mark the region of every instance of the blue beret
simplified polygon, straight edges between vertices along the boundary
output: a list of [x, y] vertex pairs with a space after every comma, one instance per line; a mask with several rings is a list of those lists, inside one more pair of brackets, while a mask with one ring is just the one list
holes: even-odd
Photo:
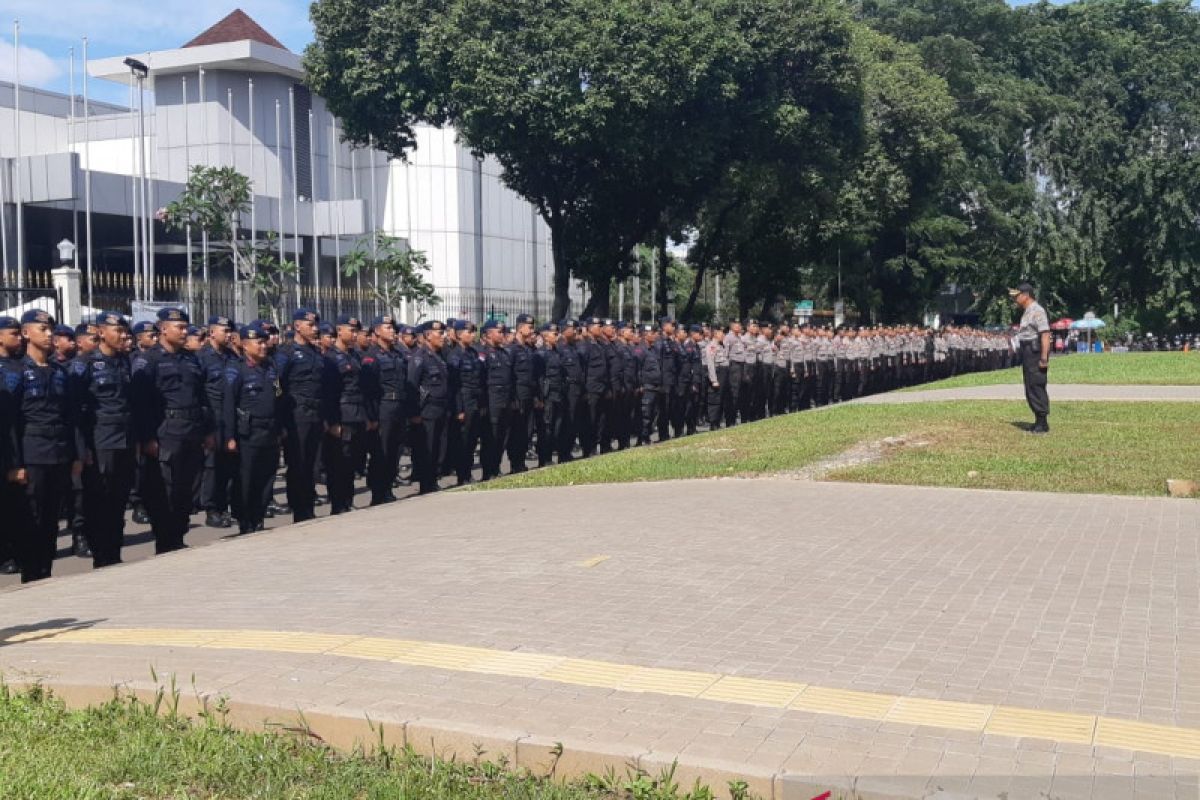
[[154, 323], [147, 321], [142, 321], [134, 324], [132, 331], [133, 334], [138, 335], [145, 333], [152, 333], [156, 331]]
[[527, 314], [518, 314], [514, 323], [518, 325], [527, 323], [532, 325], [535, 321], [535, 318], [531, 315]]
[[292, 321], [307, 321], [315, 323], [320, 323], [320, 314], [310, 309], [302, 308], [294, 310], [292, 317]]
[[675, 322], [672, 318], [668, 316], [664, 316], [659, 319], [659, 325], [661, 326], [669, 324], [674, 324]]
[[395, 325], [395, 318], [388, 314], [385, 314], [374, 317], [371, 323], [371, 327], [374, 328], [384, 325]]
[[655, 329], [654, 326], [649, 323], [643, 323], [638, 326], [638, 330], [643, 333], [649, 333], [654, 332]]
[[445, 331], [445, 324], [438, 320], [430, 320], [420, 325], [419, 332], [440, 331]]
[[572, 328], [577, 328], [579, 324], [577, 320], [570, 318], [562, 319], [559, 324], [561, 329]]
[[502, 329], [503, 326], [496, 320], [492, 319], [487, 321], [483, 324], [482, 329], [484, 332], [489, 331], [495, 329]]
[[745, 323], [747, 326], [751, 325], [755, 325], [757, 324], [757, 320], [753, 318], [748, 318]]
[[318, 332], [322, 335], [332, 335], [335, 333], [333, 324], [327, 322], [323, 322], [318, 324]]
[[630, 328], [631, 326], [629, 322], [623, 320], [619, 320], [616, 324], [616, 330], [622, 330]]
[[190, 325], [187, 328], [187, 336], [197, 336], [201, 335], [201, 331], [198, 327]]
[[473, 325], [469, 320], [461, 319], [454, 319], [451, 327], [456, 331], [464, 331], [469, 329], [473, 329]]
[[603, 324], [604, 321], [598, 317], [590, 317], [587, 321], [588, 326], [596, 325], [598, 326]]
[[207, 326], [237, 327], [229, 317], [222, 315], [213, 315], [208, 318]]
[[96, 317], [96, 324], [102, 326], [125, 326], [128, 324], [126, 319], [119, 313], [112, 311], [103, 311]]
[[553, 322], [548, 322], [539, 327], [540, 332], [559, 332], [559, 325]]
[[452, 317], [448, 317], [445, 321], [445, 325], [448, 327], [454, 327], [455, 323], [458, 321], [457, 318]]
[[258, 340], [268, 338], [271, 334], [267, 324], [260, 320], [254, 320], [240, 328], [239, 334], [242, 339], [251, 340]]
[[84, 335], [94, 333], [97, 326], [97, 322], [91, 321], [89, 322], [80, 322], [74, 329], [74, 335]]
[[54, 325], [54, 318], [48, 312], [38, 309], [32, 309], [27, 311], [21, 316], [21, 325], [36, 323], [44, 323], [50, 325]]
[[59, 324], [54, 327], [53, 334], [55, 336], [64, 336], [73, 338], [75, 335], [75, 330], [70, 326], [63, 324]]
[[172, 307], [159, 309], [156, 315], [159, 321], [166, 321], [190, 323], [190, 317], [183, 309]]
[[356, 316], [349, 314], [342, 314], [337, 317], [337, 326], [349, 326], [356, 329], [361, 329], [361, 322]]
[[692, 333], [698, 333], [703, 331], [702, 325], [696, 324], [692, 324], [688, 326], [688, 331]]
[[19, 329], [20, 325], [19, 321], [15, 318], [10, 316], [0, 316], [0, 330], [9, 329]]
[[416, 331], [414, 327], [406, 324], [402, 324], [399, 328], [398, 332], [402, 335], [415, 335]]

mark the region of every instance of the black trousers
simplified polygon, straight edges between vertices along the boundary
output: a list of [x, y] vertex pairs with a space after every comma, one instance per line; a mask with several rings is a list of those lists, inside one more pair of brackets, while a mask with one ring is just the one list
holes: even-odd
[[207, 512], [222, 513], [230, 510], [231, 498], [231, 491], [238, 474], [238, 459], [236, 454], [231, 454], [219, 447], [206, 455], [200, 493], [200, 505]]
[[316, 481], [315, 473], [324, 432], [323, 423], [318, 420], [294, 416], [286, 431], [284, 448], [286, 468], [287, 497], [293, 513], [293, 521], [298, 522], [315, 518]]
[[274, 443], [251, 444], [244, 441], [239, 443], [238, 475], [237, 490], [239, 501], [237, 505], [237, 518], [240, 532], [249, 532], [255, 530], [264, 523], [266, 510], [271, 498], [277, 459], [278, 448]]
[[731, 361], [728, 367], [728, 378], [726, 382], [727, 390], [724, 394], [725, 404], [725, 420], [727, 428], [737, 424], [737, 420], [740, 407], [740, 399], [745, 378], [745, 362]]
[[133, 482], [135, 456], [132, 448], [95, 451], [93, 463], [84, 467], [82, 478], [85, 509], [85, 533], [92, 551], [94, 569], [120, 563], [125, 523], [125, 507]]
[[579, 423], [578, 414], [583, 395], [582, 386], [568, 383], [563, 401], [561, 415], [562, 423], [560, 429], [560, 437], [557, 445], [559, 463], [574, 460], [573, 450], [578, 438]]
[[[539, 466], [545, 466], [552, 463], [555, 450], [558, 449], [560, 464], [564, 460], [561, 448], [562, 436], [564, 399], [560, 396], [553, 395], [545, 398], [543, 407], [538, 416], [539, 426], [537, 440], [538, 460]], [[568, 450], [567, 461], [571, 457]]]
[[588, 422], [589, 437], [587, 443], [584, 447], [585, 454], [590, 455], [598, 448], [600, 453], [606, 453], [611, 451], [611, 439], [609, 419], [609, 414], [611, 402], [610, 398], [601, 393], [587, 392], [584, 399]]
[[331, 514], [345, 513], [353, 509], [354, 482], [356, 470], [361, 461], [365, 440], [365, 422], [342, 422], [339, 435], [327, 434], [325, 444], [325, 453], [326, 483], [328, 489]]
[[410, 438], [412, 449], [413, 467], [414, 475], [419, 484], [419, 490], [422, 495], [439, 490], [437, 454], [440, 452], [442, 440], [445, 436], [446, 420], [444, 414], [432, 419], [422, 418], [420, 424], [412, 426]]
[[641, 413], [641, 428], [639, 432], [639, 443], [650, 444], [660, 410], [662, 390], [653, 388], [644, 388], [640, 399]]
[[21, 572], [21, 582], [25, 583], [50, 577], [53, 560], [56, 554], [59, 512], [64, 496], [71, 484], [70, 464], [53, 464], [49, 465], [25, 465], [27, 482], [23, 488], [24, 507], [19, 510], [20, 515], [17, 544], [17, 557]]
[[1039, 367], [1040, 353], [1040, 344], [1036, 342], [1021, 342], [1020, 349], [1025, 395], [1028, 404], [1036, 419], [1041, 422], [1049, 415], [1050, 405], [1047, 389], [1047, 373]]
[[477, 408], [465, 409], [463, 421], [452, 418], [448, 436], [456, 437], [454, 472], [459, 483], [465, 483], [471, 481], [476, 451], [483, 436], [483, 431], [487, 421], [484, 412]]
[[370, 455], [367, 474], [367, 483], [371, 493], [371, 504], [376, 505], [394, 499], [392, 490], [394, 481], [398, 474], [401, 455], [406, 439], [407, 420], [403, 415], [403, 410], [399, 403], [384, 400], [380, 408], [380, 419], [378, 428], [370, 437]]
[[710, 429], [719, 429], [723, 417], [729, 389], [729, 365], [715, 367], [719, 386], [715, 388], [708, 384], [706, 399], [706, 405], [707, 419]]
[[529, 446], [529, 430], [533, 420], [534, 404], [532, 399], [520, 399], [515, 402], [516, 407], [512, 410], [506, 450], [509, 463], [510, 472], [517, 473], [526, 471], [526, 456]]
[[145, 499], [154, 532], [156, 553], [169, 552], [183, 547], [193, 503], [203, 467], [204, 455], [201, 442], [192, 440], [160, 440], [158, 458], [144, 457], [145, 477], [144, 487]]
[[664, 387], [656, 393], [657, 419], [657, 426], [659, 441], [666, 441], [670, 439], [670, 424], [675, 410], [676, 390], [674, 385]]
[[507, 403], [492, 403], [486, 412], [486, 426], [484, 430], [483, 443], [481, 454], [482, 475], [485, 480], [498, 477], [500, 473], [501, 459], [506, 447], [509, 434], [509, 422], [511, 418], [511, 409]]

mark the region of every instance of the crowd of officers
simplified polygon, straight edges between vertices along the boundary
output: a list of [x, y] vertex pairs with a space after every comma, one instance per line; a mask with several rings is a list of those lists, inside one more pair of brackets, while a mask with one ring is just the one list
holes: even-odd
[[[30, 581], [50, 576], [60, 518], [69, 519], [76, 555], [91, 555], [95, 568], [119, 563], [127, 507], [152, 527], [157, 553], [183, 548], [191, 513], [203, 509], [208, 526], [260, 531], [267, 516], [290, 513], [295, 521], [309, 520], [324, 501], [334, 515], [352, 511], [356, 476], [365, 476], [372, 506], [393, 501], [405, 451], [421, 493], [436, 491], [443, 477], [468, 485], [478, 463], [483, 480], [526, 470], [529, 461], [547, 465], [828, 404], [961, 373], [1007, 367], [1016, 362], [1010, 335], [958, 328], [878, 327], [840, 330], [749, 321], [720, 325], [634, 324], [600, 318], [535, 325], [532, 316], [519, 315], [511, 328], [498, 322], [428, 321], [414, 328], [383, 314], [366, 326], [350, 314], [324, 323], [316, 311], [298, 308], [283, 331], [263, 319], [240, 326], [220, 315], [197, 329], [182, 308], [164, 308], [153, 322], [130, 325], [122, 315], [108, 311], [75, 328], [58, 326], [45, 310], [0, 319], [0, 520], [0, 569]], [[275, 504], [274, 483], [281, 456], [286, 469], [286, 506]]]

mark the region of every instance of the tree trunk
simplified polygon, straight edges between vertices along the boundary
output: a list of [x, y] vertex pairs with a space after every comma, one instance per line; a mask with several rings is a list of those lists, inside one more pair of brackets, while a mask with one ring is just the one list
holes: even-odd
[[583, 316], [609, 317], [611, 306], [611, 276], [607, 275], [600, 279], [597, 279], [590, 284], [590, 296]]
[[551, 233], [552, 256], [554, 261], [553, 270], [553, 285], [554, 297], [551, 316], [553, 320], [560, 320], [566, 318], [569, 314], [571, 301], [569, 292], [571, 271], [560, 234], [562, 227], [561, 217], [557, 214], [552, 214], [548, 222]]
[[669, 296], [668, 279], [668, 273], [669, 255], [667, 249], [667, 237], [665, 233], [660, 234], [657, 250], [657, 258], [655, 267], [658, 271], [658, 277], [656, 289], [657, 293], [655, 300], [657, 308], [657, 317], [668, 317], [668, 300]]
[[706, 264], [702, 263], [697, 266], [695, 279], [684, 308], [679, 316], [681, 320], [691, 321], [693, 311], [702, 287], [703, 287], [706, 270]]

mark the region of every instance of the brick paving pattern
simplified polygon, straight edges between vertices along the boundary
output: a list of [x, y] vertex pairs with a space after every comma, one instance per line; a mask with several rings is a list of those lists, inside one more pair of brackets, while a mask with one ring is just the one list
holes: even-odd
[[388, 637], [809, 684], [830, 689], [1087, 714], [1197, 729], [1200, 725], [1200, 519], [1193, 501], [748, 480], [717, 480], [439, 495], [13, 591], [0, 602], [0, 667], [8, 680], [45, 680], [62, 684], [153, 686], [149, 668], [235, 700], [405, 722], [410, 743], [451, 727], [499, 752], [542, 757], [555, 742], [650, 769], [679, 758], [682, 776], [742, 776], [767, 797], [812, 797], [814, 786], [852, 787], [867, 796], [918, 797], [939, 790], [991, 797], [1196, 797], [1200, 761], [1133, 749], [959, 730], [943, 721], [904, 723], [319, 654], [26, 641], [3, 643], [6, 634], [73, 621], [100, 628], [251, 629]]

